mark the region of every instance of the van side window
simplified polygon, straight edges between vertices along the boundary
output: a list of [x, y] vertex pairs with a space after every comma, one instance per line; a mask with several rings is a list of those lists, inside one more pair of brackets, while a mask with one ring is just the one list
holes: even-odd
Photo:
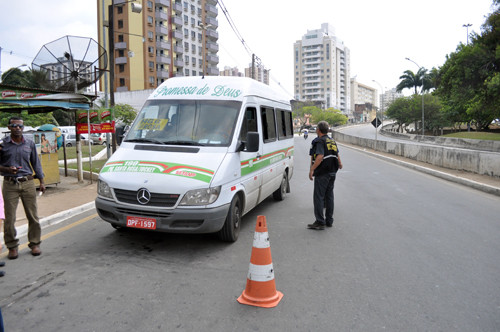
[[275, 141], [276, 139], [276, 126], [274, 113], [274, 109], [272, 108], [262, 107], [261, 110], [261, 114], [263, 129], [263, 135], [264, 143], [269, 142]]
[[284, 119], [286, 131], [286, 137], [289, 138], [293, 138], [293, 126], [292, 117], [292, 113], [288, 111], [287, 111], [285, 112], [284, 113]]
[[245, 113], [240, 133], [240, 141], [246, 141], [248, 131], [249, 132], [258, 132], [257, 125], [257, 118], [256, 114], [257, 112], [256, 108], [252, 107], [248, 107], [245, 111]]

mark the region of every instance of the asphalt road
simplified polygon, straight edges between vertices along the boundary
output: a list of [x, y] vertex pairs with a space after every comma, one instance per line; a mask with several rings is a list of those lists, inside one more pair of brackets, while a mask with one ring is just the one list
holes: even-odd
[[[0, 279], [0, 302], [7, 331], [338, 331], [498, 331], [500, 327], [500, 217], [500, 198], [401, 167], [348, 148], [340, 146], [344, 169], [339, 172], [335, 190], [335, 223], [333, 228], [322, 231], [306, 230], [306, 224], [313, 221], [312, 202], [313, 183], [308, 178], [308, 151], [313, 135], [307, 140], [296, 138], [295, 171], [291, 184], [292, 192], [282, 203], [268, 199], [244, 218], [239, 240], [232, 244], [221, 243], [214, 236], [164, 234], [141, 231], [116, 231], [91, 213], [76, 216], [66, 222], [44, 230], [43, 254], [35, 259], [23, 248], [17, 261], [7, 261], [6, 276]], [[285, 296], [276, 308], [266, 309], [239, 304], [236, 300], [245, 287], [257, 215], [266, 215], [277, 287]]]

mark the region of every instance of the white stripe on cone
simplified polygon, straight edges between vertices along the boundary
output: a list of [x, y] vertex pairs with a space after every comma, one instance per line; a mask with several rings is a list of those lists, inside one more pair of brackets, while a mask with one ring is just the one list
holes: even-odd
[[270, 246], [270, 244], [268, 232], [255, 232], [254, 235], [253, 247], [256, 248], [269, 248]]
[[255, 265], [251, 263], [250, 262], [249, 268], [248, 277], [247, 275], [248, 280], [263, 282], [274, 280], [274, 272], [273, 265], [272, 263], [267, 265]]

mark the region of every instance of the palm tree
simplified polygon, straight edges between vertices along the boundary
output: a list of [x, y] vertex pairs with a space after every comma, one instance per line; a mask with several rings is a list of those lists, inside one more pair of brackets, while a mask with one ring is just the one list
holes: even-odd
[[417, 94], [417, 87], [418, 87], [422, 86], [422, 82], [424, 77], [425, 77], [427, 71], [424, 67], [420, 68], [416, 74], [414, 73], [410, 70], [406, 70], [403, 75], [399, 76], [402, 81], [396, 86], [397, 92], [400, 92], [406, 88], [410, 89], [414, 89], [415, 94]]

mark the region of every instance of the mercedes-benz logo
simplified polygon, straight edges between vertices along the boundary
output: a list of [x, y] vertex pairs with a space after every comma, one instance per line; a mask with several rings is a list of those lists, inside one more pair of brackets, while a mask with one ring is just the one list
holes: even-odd
[[137, 200], [140, 204], [144, 205], [148, 204], [151, 198], [151, 193], [146, 188], [142, 188], [138, 190], [137, 195]]

